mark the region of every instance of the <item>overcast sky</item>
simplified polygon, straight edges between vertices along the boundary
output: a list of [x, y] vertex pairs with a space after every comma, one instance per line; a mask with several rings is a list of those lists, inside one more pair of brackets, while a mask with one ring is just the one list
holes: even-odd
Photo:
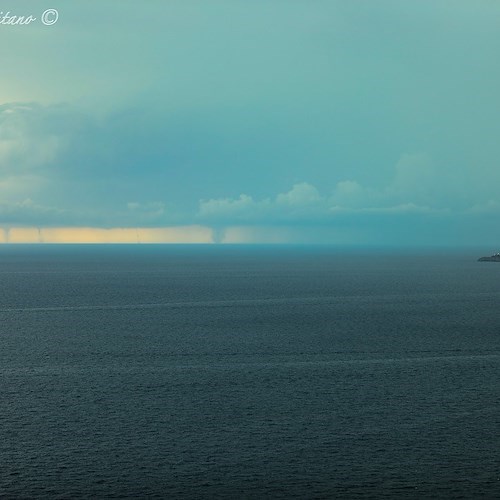
[[[183, 228], [181, 233], [203, 231], [203, 241], [426, 245], [431, 244], [475, 244], [500, 247], [500, 2], [493, 0], [163, 0], [39, 1], [5, 0], [0, 7], [4, 14], [37, 17], [30, 25], [0, 24], [0, 225], [13, 231], [19, 227], [53, 228]], [[55, 7], [60, 17], [52, 27], [41, 23], [42, 12]]]

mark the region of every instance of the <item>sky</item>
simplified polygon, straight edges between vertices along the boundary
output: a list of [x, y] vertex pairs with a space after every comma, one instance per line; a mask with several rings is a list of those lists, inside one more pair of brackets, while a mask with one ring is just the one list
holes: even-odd
[[[500, 250], [500, 2], [493, 0], [151, 0], [144, 2], [125, 0], [33, 0], [6, 0], [0, 5], [0, 152], [0, 242], [114, 242], [289, 243], [356, 245], [480, 245]], [[29, 24], [7, 24], [12, 15], [37, 18]]]

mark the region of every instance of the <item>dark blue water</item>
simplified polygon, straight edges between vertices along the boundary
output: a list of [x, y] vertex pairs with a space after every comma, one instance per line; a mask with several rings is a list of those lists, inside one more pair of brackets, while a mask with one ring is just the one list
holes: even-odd
[[172, 247], [154, 246], [93, 247], [1, 246], [0, 250], [0, 498], [97, 498], [115, 497], [218, 498], [499, 498], [500, 490], [500, 263], [476, 263], [477, 253], [422, 253], [342, 252], [327, 248]]

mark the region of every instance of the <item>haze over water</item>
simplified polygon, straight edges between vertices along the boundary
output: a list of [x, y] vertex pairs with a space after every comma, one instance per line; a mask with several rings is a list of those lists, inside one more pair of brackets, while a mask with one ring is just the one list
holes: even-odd
[[422, 252], [339, 250], [330, 247], [162, 246], [5, 246], [0, 247], [0, 465], [0, 497], [9, 498], [161, 497], [166, 498], [492, 498], [500, 496], [498, 429], [500, 424], [499, 370], [500, 366], [500, 265], [476, 262], [474, 251], [428, 251]]

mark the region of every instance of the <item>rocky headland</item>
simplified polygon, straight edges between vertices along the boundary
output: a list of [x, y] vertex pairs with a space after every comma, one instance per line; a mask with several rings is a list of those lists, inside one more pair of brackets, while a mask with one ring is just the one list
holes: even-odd
[[478, 260], [478, 261], [483, 262], [500, 262], [500, 253], [497, 253], [491, 256], [480, 257]]

